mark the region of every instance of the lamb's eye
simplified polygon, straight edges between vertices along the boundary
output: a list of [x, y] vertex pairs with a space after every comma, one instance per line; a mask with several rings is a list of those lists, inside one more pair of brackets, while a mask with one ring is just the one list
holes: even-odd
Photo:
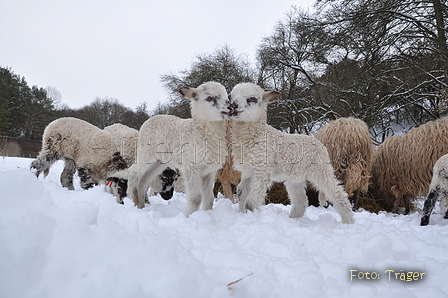
[[205, 99], [205, 100], [209, 102], [215, 101], [217, 100], [213, 97], [210, 96]]
[[250, 103], [248, 104], [253, 103], [257, 103], [258, 101], [258, 99], [254, 97], [249, 98], [247, 99], [247, 103]]

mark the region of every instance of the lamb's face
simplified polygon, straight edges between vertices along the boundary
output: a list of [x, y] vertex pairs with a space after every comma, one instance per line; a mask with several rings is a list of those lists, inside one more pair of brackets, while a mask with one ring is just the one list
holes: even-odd
[[184, 97], [190, 100], [192, 116], [197, 117], [209, 121], [220, 121], [229, 119], [229, 115], [228, 104], [229, 104], [228, 95], [225, 89], [221, 84], [214, 82], [207, 82], [196, 88], [186, 87], [182, 87], [178, 90]]
[[178, 176], [178, 173], [170, 168], [166, 168], [163, 172], [159, 177], [160, 177], [162, 184], [161, 190], [160, 193], [161, 197], [165, 200], [169, 200], [172, 198], [174, 190], [174, 184], [177, 180]]
[[280, 97], [280, 93], [275, 91], [267, 92], [257, 85], [252, 83], [241, 83], [234, 87], [230, 94], [230, 105], [228, 106], [229, 114], [235, 122], [251, 122], [259, 120], [266, 112], [267, 104], [277, 101]]

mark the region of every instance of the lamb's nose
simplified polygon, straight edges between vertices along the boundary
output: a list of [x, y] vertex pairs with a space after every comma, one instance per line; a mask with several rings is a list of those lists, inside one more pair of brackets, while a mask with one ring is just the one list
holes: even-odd
[[234, 103], [232, 103], [227, 107], [229, 110], [229, 116], [230, 116], [234, 115], [235, 111], [238, 107], [238, 105]]

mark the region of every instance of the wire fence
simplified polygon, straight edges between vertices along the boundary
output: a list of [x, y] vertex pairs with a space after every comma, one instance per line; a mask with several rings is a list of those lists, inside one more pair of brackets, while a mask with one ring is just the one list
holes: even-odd
[[41, 147], [41, 142], [39, 141], [28, 140], [23, 138], [0, 135], [0, 156], [19, 157], [36, 158], [38, 154]]

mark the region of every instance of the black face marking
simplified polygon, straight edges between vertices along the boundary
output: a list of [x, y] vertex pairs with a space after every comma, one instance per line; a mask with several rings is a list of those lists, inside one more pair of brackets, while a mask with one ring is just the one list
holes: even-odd
[[124, 179], [116, 179], [119, 180], [115, 183], [117, 183], [118, 193], [120, 197], [120, 199], [122, 199], [127, 196], [128, 180]]
[[214, 107], [218, 105], [219, 96], [209, 96], [205, 98], [205, 101], [212, 103], [212, 107], [213, 105]]
[[163, 171], [161, 175], [159, 176], [162, 182], [162, 188], [160, 193], [161, 197], [165, 200], [168, 200], [172, 198], [174, 190], [174, 184], [176, 181], [178, 177], [178, 173], [170, 168], [168, 168]]
[[238, 109], [238, 103], [237, 105], [234, 101], [233, 103], [230, 103], [227, 108], [229, 110], [228, 115], [231, 116], [235, 116], [240, 112], [236, 109]]
[[99, 183], [92, 178], [91, 170], [86, 168], [79, 168], [78, 171], [78, 176], [80, 177], [81, 187], [84, 189], [88, 189], [98, 184]]
[[439, 172], [439, 177], [443, 179], [448, 180], [448, 169], [441, 169]]

